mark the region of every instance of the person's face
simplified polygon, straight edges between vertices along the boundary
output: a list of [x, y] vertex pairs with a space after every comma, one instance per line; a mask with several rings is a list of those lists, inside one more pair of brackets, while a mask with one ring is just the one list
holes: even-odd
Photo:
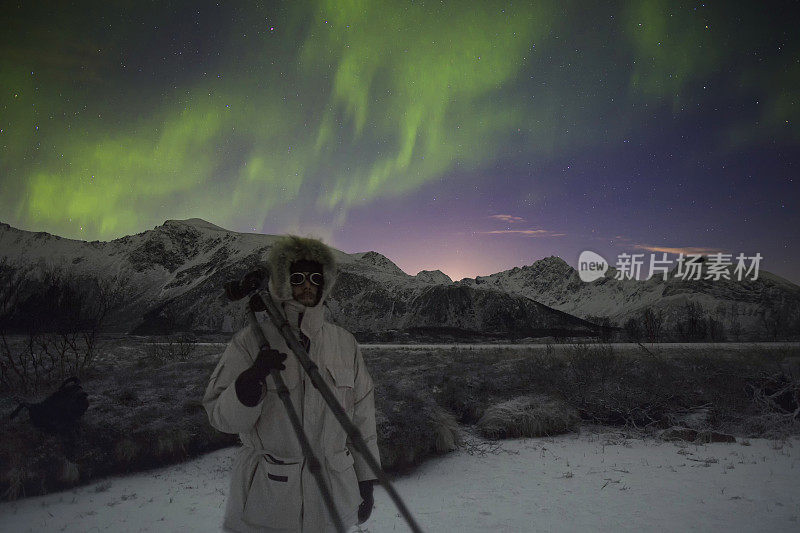
[[310, 272], [303, 272], [305, 275], [305, 279], [301, 285], [292, 285], [292, 293], [294, 300], [307, 307], [311, 307], [317, 304], [319, 295], [320, 287], [310, 282]]

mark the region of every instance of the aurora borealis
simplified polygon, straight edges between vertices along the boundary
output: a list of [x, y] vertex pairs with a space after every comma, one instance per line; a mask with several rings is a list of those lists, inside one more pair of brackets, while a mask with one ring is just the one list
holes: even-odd
[[794, 3], [633, 1], [627, 2], [351, 2], [79, 2], [78, 7], [44, 2], [20, 2], [4, 7], [0, 41], [0, 220], [17, 227], [87, 240], [106, 240], [150, 229], [167, 219], [200, 218], [234, 231], [314, 234], [346, 252], [378, 250], [408, 272], [439, 268], [454, 278], [483, 275], [557, 254], [574, 265], [579, 251], [590, 248], [610, 258], [623, 251], [699, 249], [763, 254], [765, 269], [800, 282], [800, 256], [795, 247], [800, 220], [796, 174], [800, 157], [800, 46], [792, 23]]

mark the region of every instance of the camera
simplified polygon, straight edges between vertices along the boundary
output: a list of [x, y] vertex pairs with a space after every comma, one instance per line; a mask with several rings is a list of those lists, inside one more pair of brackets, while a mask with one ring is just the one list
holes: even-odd
[[267, 269], [259, 268], [246, 273], [240, 280], [234, 280], [227, 282], [224, 286], [225, 294], [228, 299], [232, 301], [237, 301], [249, 295], [260, 288], [268, 277]]

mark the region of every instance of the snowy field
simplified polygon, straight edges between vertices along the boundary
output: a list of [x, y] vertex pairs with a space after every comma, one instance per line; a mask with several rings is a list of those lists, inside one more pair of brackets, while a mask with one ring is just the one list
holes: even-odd
[[[478, 440], [458, 451], [427, 461], [410, 474], [396, 479], [396, 486], [425, 532], [625, 531], [800, 531], [800, 438], [778, 441], [752, 439], [730, 444], [691, 445], [630, 438], [609, 429], [591, 431], [584, 429], [582, 433], [542, 439], [519, 439], [499, 442], [499, 448]], [[110, 478], [78, 489], [0, 504], [0, 531], [137, 532], [220, 531], [233, 448], [220, 450], [180, 465], [122, 477]], [[374, 515], [359, 531], [374, 533], [409, 531], [382, 488], [377, 488]]]

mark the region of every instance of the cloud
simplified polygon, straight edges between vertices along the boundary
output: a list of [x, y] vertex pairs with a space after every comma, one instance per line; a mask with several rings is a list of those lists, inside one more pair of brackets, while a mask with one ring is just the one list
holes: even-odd
[[510, 223], [520, 223], [526, 221], [521, 217], [505, 214], [494, 214], [496, 215], [490, 215], [489, 219], [491, 218], [505, 222]]
[[531, 237], [556, 237], [565, 236], [565, 233], [559, 233], [548, 230], [538, 229], [529, 229], [527, 230], [498, 230], [479, 232], [478, 233], [486, 235], [519, 235]]
[[636, 244], [632, 246], [637, 249], [645, 250], [653, 252], [664, 252], [672, 254], [682, 254], [687, 255], [691, 254], [696, 255], [707, 255], [722, 252], [723, 250], [714, 248], [696, 247], [676, 247], [654, 246], [642, 244]]

